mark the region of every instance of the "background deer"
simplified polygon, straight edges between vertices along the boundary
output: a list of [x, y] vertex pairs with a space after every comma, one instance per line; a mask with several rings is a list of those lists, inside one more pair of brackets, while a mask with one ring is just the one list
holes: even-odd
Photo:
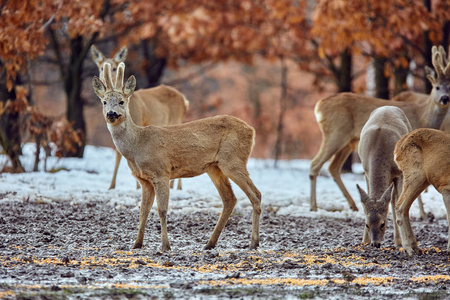
[[[400, 93], [391, 99], [393, 101], [411, 102], [418, 103], [423, 103], [428, 100], [428, 95], [426, 94], [415, 92], [409, 91], [405, 91]], [[445, 50], [441, 44], [438, 48], [438, 50], [441, 54], [441, 55], [443, 66], [447, 66], [448, 65], [450, 61], [446, 54]], [[450, 132], [450, 118], [446, 117], [443, 122], [441, 126], [441, 130], [443, 130], [447, 132]], [[427, 72], [433, 72], [431, 69]], [[425, 68], [429, 68], [426, 65]]]
[[386, 106], [375, 109], [371, 114], [367, 122], [362, 129], [358, 150], [365, 173], [369, 195], [357, 185], [361, 198], [364, 209], [365, 217], [365, 226], [363, 238], [363, 243], [367, 244], [370, 243], [374, 246], [379, 248], [384, 237], [387, 225], [387, 218], [389, 207], [389, 202], [391, 202], [394, 224], [394, 241], [397, 246], [401, 246], [401, 241], [396, 222], [395, 209], [395, 203], [401, 190], [401, 172], [394, 161], [394, 149], [396, 144], [401, 137], [411, 131], [411, 126], [405, 114], [400, 108], [392, 106]]
[[[409, 256], [423, 253], [418, 246], [409, 219], [409, 210], [413, 201], [425, 188], [431, 184], [442, 194], [447, 213], [447, 220], [450, 226], [450, 134], [438, 130], [428, 129], [418, 129], [402, 137], [397, 144], [394, 151], [395, 161], [400, 169], [403, 173], [403, 182], [402, 191], [396, 206], [397, 224], [398, 224], [403, 247]], [[450, 227], [449, 228], [449, 238], [447, 247], [447, 251], [450, 251]], [[446, 68], [449, 72], [450, 68]]]
[[[181, 124], [189, 105], [189, 102], [182, 93], [172, 87], [162, 85], [152, 88], [138, 90], [133, 93], [133, 99], [129, 105], [129, 109], [131, 117], [135, 124], [141, 126], [156, 125], [160, 126], [164, 125]], [[99, 77], [104, 79], [104, 63], [110, 63], [113, 76], [115, 76], [119, 63], [124, 62], [127, 55], [127, 49], [124, 45], [112, 58], [106, 58], [95, 46], [91, 46], [91, 52], [93, 60], [97, 65], [99, 70]], [[122, 155], [116, 149], [116, 158], [113, 176], [111, 182], [109, 189], [115, 188], [118, 169]], [[181, 189], [181, 178], [178, 182], [178, 189]]]
[[[450, 100], [447, 87], [450, 83], [450, 75], [443, 76], [443, 62], [442, 53], [434, 46], [432, 50], [432, 60], [436, 73], [430, 68], [425, 69], [428, 79], [433, 83], [433, 88], [425, 103], [403, 102], [394, 102], [351, 93], [342, 93], [320, 100], [315, 107], [315, 114], [323, 138], [318, 154], [312, 159], [310, 171], [311, 191], [310, 203], [312, 212], [317, 210], [316, 197], [316, 185], [317, 177], [322, 166], [328, 159], [332, 158], [329, 168], [331, 175], [341, 190], [348, 202], [352, 210], [357, 210], [355, 203], [344, 185], [340, 176], [341, 169], [343, 164], [352, 151], [356, 151], [362, 129], [373, 110], [379, 107], [389, 105], [396, 106], [402, 109], [406, 115], [413, 129], [420, 128], [440, 128], [449, 108]], [[439, 74], [436, 80], [435, 73]], [[448, 63], [446, 69], [450, 69]]]
[[242, 120], [229, 116], [220, 116], [203, 119], [179, 125], [163, 126], [149, 126], [145, 127], [137, 126], [131, 119], [128, 104], [133, 101], [132, 95], [136, 84], [135, 77], [131, 76], [123, 86], [124, 68], [124, 63], [119, 64], [115, 87], [112, 82], [110, 64], [105, 63], [105, 84], [96, 75], [93, 80], [94, 91], [103, 103], [103, 114], [115, 145], [122, 155], [126, 158], [132, 173], [140, 183], [142, 187], [142, 198], [141, 202], [139, 232], [133, 248], [142, 248], [146, 222], [156, 193], [157, 208], [160, 219], [163, 251], [170, 250], [170, 246], [167, 233], [167, 215], [169, 196], [169, 179], [184, 177], [191, 177], [207, 173], [215, 185], [223, 202], [223, 210], [205, 249], [214, 248], [221, 232], [226, 224], [233, 210], [237, 200], [232, 190], [229, 179], [233, 180], [247, 195], [253, 207], [252, 220], [251, 249], [256, 249], [259, 244], [259, 223], [261, 211], [261, 194], [255, 186], [249, 176], [246, 165], [254, 144], [255, 130]]

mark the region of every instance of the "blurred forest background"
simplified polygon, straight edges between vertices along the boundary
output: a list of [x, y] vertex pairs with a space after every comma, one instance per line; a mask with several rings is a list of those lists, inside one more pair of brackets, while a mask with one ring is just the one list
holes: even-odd
[[218, 0], [156, 0], [0, 0], [0, 139], [3, 150], [10, 158], [12, 165], [0, 167], [15, 172], [23, 171], [19, 158], [23, 142], [37, 142], [48, 152], [50, 142], [56, 146], [56, 155], [82, 157], [85, 144], [113, 146], [103, 118], [101, 104], [93, 92], [90, 80], [99, 73], [90, 56], [90, 47], [95, 44], [105, 55], [111, 56], [123, 46], [127, 46], [126, 75], [136, 75], [139, 88], [153, 87], [162, 83], [175, 87], [187, 96], [191, 104], [185, 121], [221, 114], [230, 114], [245, 120], [257, 130], [257, 138], [252, 157], [284, 159], [310, 158], [317, 153], [322, 138], [314, 116], [314, 105], [321, 98], [337, 92], [350, 91], [388, 99], [406, 89], [427, 93], [432, 89], [423, 72], [425, 64], [431, 66], [431, 46], [441, 44], [448, 50], [450, 25], [450, 0]]

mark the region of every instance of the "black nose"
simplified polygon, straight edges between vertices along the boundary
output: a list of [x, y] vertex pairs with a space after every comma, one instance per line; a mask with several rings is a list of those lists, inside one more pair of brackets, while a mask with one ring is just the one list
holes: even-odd
[[373, 246], [377, 248], [380, 248], [381, 244], [382, 243], [377, 242], [373, 242], [372, 245]]
[[440, 102], [445, 105], [446, 104], [448, 103], [450, 99], [449, 96], [445, 95], [440, 98]]
[[108, 119], [115, 119], [119, 117], [119, 116], [116, 112], [110, 111], [106, 114], [106, 115]]

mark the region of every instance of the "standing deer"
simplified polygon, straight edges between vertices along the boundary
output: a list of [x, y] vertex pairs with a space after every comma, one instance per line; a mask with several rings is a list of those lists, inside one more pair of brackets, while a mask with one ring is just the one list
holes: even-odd
[[[409, 218], [409, 210], [415, 198], [427, 187], [431, 184], [442, 194], [447, 213], [447, 220], [450, 225], [450, 134], [438, 130], [430, 129], [417, 129], [406, 135], [401, 138], [396, 145], [394, 152], [395, 161], [400, 169], [403, 173], [403, 182], [402, 191], [396, 206], [397, 221], [404, 250], [411, 256], [415, 254], [421, 254], [422, 252], [418, 245], [411, 226]], [[450, 227], [449, 228], [449, 237], [446, 251], [450, 251]], [[448, 67], [445, 70], [450, 71]]]
[[162, 126], [155, 126], [151, 125], [144, 127], [138, 126], [132, 121], [128, 104], [135, 100], [132, 96], [136, 84], [135, 77], [131, 76], [123, 86], [124, 70], [124, 63], [119, 63], [115, 87], [112, 81], [110, 64], [105, 63], [105, 84], [96, 75], [93, 79], [94, 91], [103, 103], [103, 114], [114, 143], [121, 154], [126, 158], [132, 173], [142, 186], [142, 193], [139, 229], [134, 248], [142, 248], [146, 223], [156, 193], [157, 208], [160, 219], [163, 251], [170, 250], [170, 246], [167, 231], [167, 215], [169, 196], [169, 179], [184, 177], [191, 177], [207, 173], [215, 185], [223, 202], [223, 210], [205, 249], [211, 249], [215, 247], [220, 234], [227, 222], [235, 206], [237, 200], [232, 190], [229, 179], [233, 180], [245, 193], [253, 206], [252, 219], [251, 249], [256, 249], [259, 244], [259, 223], [261, 211], [261, 194], [255, 186], [249, 176], [246, 165], [254, 144], [255, 130], [242, 120], [229, 116], [216, 116], [178, 125]]
[[411, 131], [411, 126], [405, 114], [400, 108], [392, 106], [385, 106], [376, 109], [372, 112], [367, 122], [362, 129], [358, 150], [365, 173], [369, 195], [357, 185], [361, 198], [365, 214], [365, 228], [363, 238], [363, 243], [367, 244], [371, 242], [372, 245], [379, 248], [384, 237], [387, 225], [387, 217], [390, 201], [392, 210], [394, 222], [394, 241], [397, 246], [401, 246], [401, 242], [396, 222], [395, 209], [395, 203], [401, 190], [401, 172], [394, 161], [394, 149], [396, 144], [401, 137]]
[[[172, 87], [162, 85], [152, 88], [138, 90], [133, 93], [133, 99], [130, 103], [129, 107], [131, 118], [135, 124], [141, 126], [156, 125], [160, 126], [164, 125], [181, 124], [189, 104], [189, 102], [182, 93]], [[99, 70], [99, 78], [104, 79], [104, 63], [110, 63], [113, 75], [115, 75], [119, 64], [125, 61], [127, 54], [127, 49], [124, 45], [112, 58], [107, 58], [93, 45], [91, 48], [91, 53], [93, 60], [97, 65]], [[109, 189], [115, 189], [117, 174], [122, 155], [116, 149], [116, 158], [113, 176], [111, 182]], [[181, 190], [181, 179], [179, 179], [177, 188]], [[173, 182], [170, 183], [172, 188]]]
[[[310, 171], [311, 190], [310, 203], [312, 212], [317, 210], [316, 197], [316, 183], [319, 172], [324, 163], [332, 157], [329, 170], [334, 180], [341, 190], [348, 202], [352, 210], [357, 211], [355, 203], [344, 185], [340, 176], [341, 169], [343, 164], [352, 151], [356, 151], [362, 129], [374, 109], [388, 105], [396, 106], [402, 109], [410, 122], [412, 128], [440, 128], [449, 108], [450, 102], [449, 94], [447, 87], [450, 83], [450, 76], [442, 74], [443, 60], [441, 52], [440, 53], [435, 45], [432, 50], [432, 59], [433, 65], [438, 75], [437, 80], [433, 70], [427, 67], [425, 70], [430, 81], [435, 83], [427, 101], [423, 103], [405, 102], [394, 102], [351, 93], [342, 93], [320, 100], [315, 107], [315, 113], [323, 138], [318, 154], [312, 159]], [[450, 69], [448, 65], [446, 69]]]

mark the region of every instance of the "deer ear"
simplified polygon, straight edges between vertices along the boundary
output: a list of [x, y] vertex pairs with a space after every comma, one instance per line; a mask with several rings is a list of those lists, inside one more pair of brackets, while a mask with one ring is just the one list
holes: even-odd
[[392, 190], [393, 192], [394, 183], [390, 183], [392, 184], [386, 189], [381, 198], [381, 200], [383, 203], [387, 205], [391, 200]]
[[436, 83], [436, 74], [434, 70], [427, 66], [425, 66], [425, 72], [426, 76], [431, 83], [434, 84]]
[[134, 75], [131, 75], [127, 81], [126, 81], [124, 85], [123, 90], [124, 95], [128, 97], [132, 95], [135, 89], [136, 85], [136, 79]]
[[124, 46], [114, 55], [114, 61], [118, 63], [123, 62], [126, 60], [127, 54], [127, 48], [128, 47]]
[[356, 185], [359, 191], [361, 199], [361, 203], [362, 201], [363, 205], [365, 205], [369, 199], [369, 196], [358, 184]]
[[94, 76], [92, 83], [92, 84], [94, 91], [99, 98], [103, 98], [103, 97], [106, 92], [106, 88], [102, 81], [96, 76]]
[[105, 59], [104, 55], [97, 49], [95, 45], [92, 45], [91, 48], [91, 55], [94, 62], [99, 66], [101, 65], [101, 64]]

